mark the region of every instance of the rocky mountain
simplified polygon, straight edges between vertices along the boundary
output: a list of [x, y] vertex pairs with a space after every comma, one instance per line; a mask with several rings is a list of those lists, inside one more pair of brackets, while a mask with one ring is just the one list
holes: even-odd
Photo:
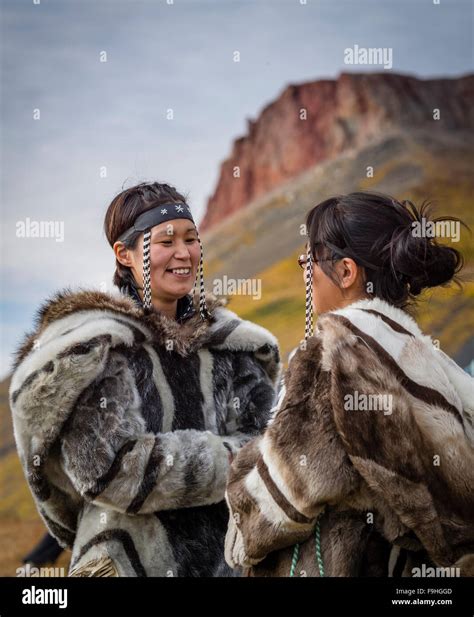
[[334, 80], [319, 80], [298, 85], [289, 85], [275, 101], [265, 107], [256, 121], [248, 121], [248, 133], [234, 142], [230, 156], [223, 162], [215, 191], [209, 200], [206, 213], [201, 224], [202, 230], [208, 230], [232, 214], [246, 207], [257, 198], [278, 187], [318, 164], [332, 160], [346, 152], [363, 147], [387, 133], [396, 130], [409, 131], [413, 128], [440, 131], [474, 128], [474, 75], [445, 79], [420, 79], [410, 76], [391, 73], [344, 73]]

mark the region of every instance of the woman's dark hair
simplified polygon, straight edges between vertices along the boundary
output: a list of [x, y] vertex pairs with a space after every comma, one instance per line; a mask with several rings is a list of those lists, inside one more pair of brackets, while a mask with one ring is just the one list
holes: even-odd
[[452, 280], [463, 266], [463, 258], [459, 251], [449, 246], [439, 245], [432, 233], [425, 233], [438, 221], [456, 221], [465, 227], [465, 223], [454, 217], [442, 217], [430, 219], [430, 204], [426, 202], [419, 208], [407, 200], [400, 202], [389, 196], [372, 192], [355, 192], [330, 198], [315, 206], [308, 214], [306, 223], [312, 257], [320, 262], [320, 267], [334, 282], [338, 282], [334, 270], [334, 261], [348, 256], [364, 268], [365, 282], [370, 293], [400, 308], [405, 308], [423, 289], [444, 284]]
[[[141, 183], [124, 190], [114, 197], [107, 210], [104, 222], [104, 230], [109, 243], [112, 247], [119, 237], [132, 226], [138, 215], [154, 207], [167, 203], [185, 202], [186, 198], [171, 185], [155, 182], [153, 183]], [[130, 268], [123, 266], [116, 258], [116, 268], [112, 282], [118, 287], [127, 289], [131, 288], [136, 289], [137, 285]], [[136, 232], [124, 243], [129, 249], [134, 249], [142, 232]]]

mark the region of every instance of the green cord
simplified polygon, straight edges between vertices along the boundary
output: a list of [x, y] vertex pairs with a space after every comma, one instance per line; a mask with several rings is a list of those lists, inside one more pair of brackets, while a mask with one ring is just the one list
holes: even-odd
[[322, 557], [321, 540], [320, 517], [318, 517], [315, 529], [315, 542], [316, 558], [319, 570], [320, 577], [325, 577], [324, 566]]
[[290, 570], [290, 577], [294, 576], [295, 569], [299, 558], [299, 554], [300, 546], [297, 542], [294, 547], [291, 565]]
[[[325, 575], [323, 560], [322, 555], [321, 543], [320, 514], [317, 520], [314, 532], [315, 532], [315, 557], [316, 563], [318, 567], [320, 577], [324, 577]], [[294, 576], [295, 571], [299, 558], [300, 548], [300, 544], [298, 543], [294, 545], [294, 546], [290, 570], [290, 577]]]

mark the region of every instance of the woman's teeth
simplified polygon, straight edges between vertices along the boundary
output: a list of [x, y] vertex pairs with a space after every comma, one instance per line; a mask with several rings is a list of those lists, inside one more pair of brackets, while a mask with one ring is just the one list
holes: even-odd
[[186, 275], [190, 274], [190, 268], [180, 268], [176, 269], [171, 269], [170, 271], [174, 274], [182, 275]]

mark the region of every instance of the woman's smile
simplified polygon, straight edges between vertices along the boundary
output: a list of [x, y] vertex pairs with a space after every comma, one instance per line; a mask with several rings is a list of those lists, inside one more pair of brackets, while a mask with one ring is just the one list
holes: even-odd
[[180, 279], [186, 279], [190, 277], [191, 275], [191, 267], [182, 267], [180, 268], [171, 268], [166, 270], [165, 273]]

